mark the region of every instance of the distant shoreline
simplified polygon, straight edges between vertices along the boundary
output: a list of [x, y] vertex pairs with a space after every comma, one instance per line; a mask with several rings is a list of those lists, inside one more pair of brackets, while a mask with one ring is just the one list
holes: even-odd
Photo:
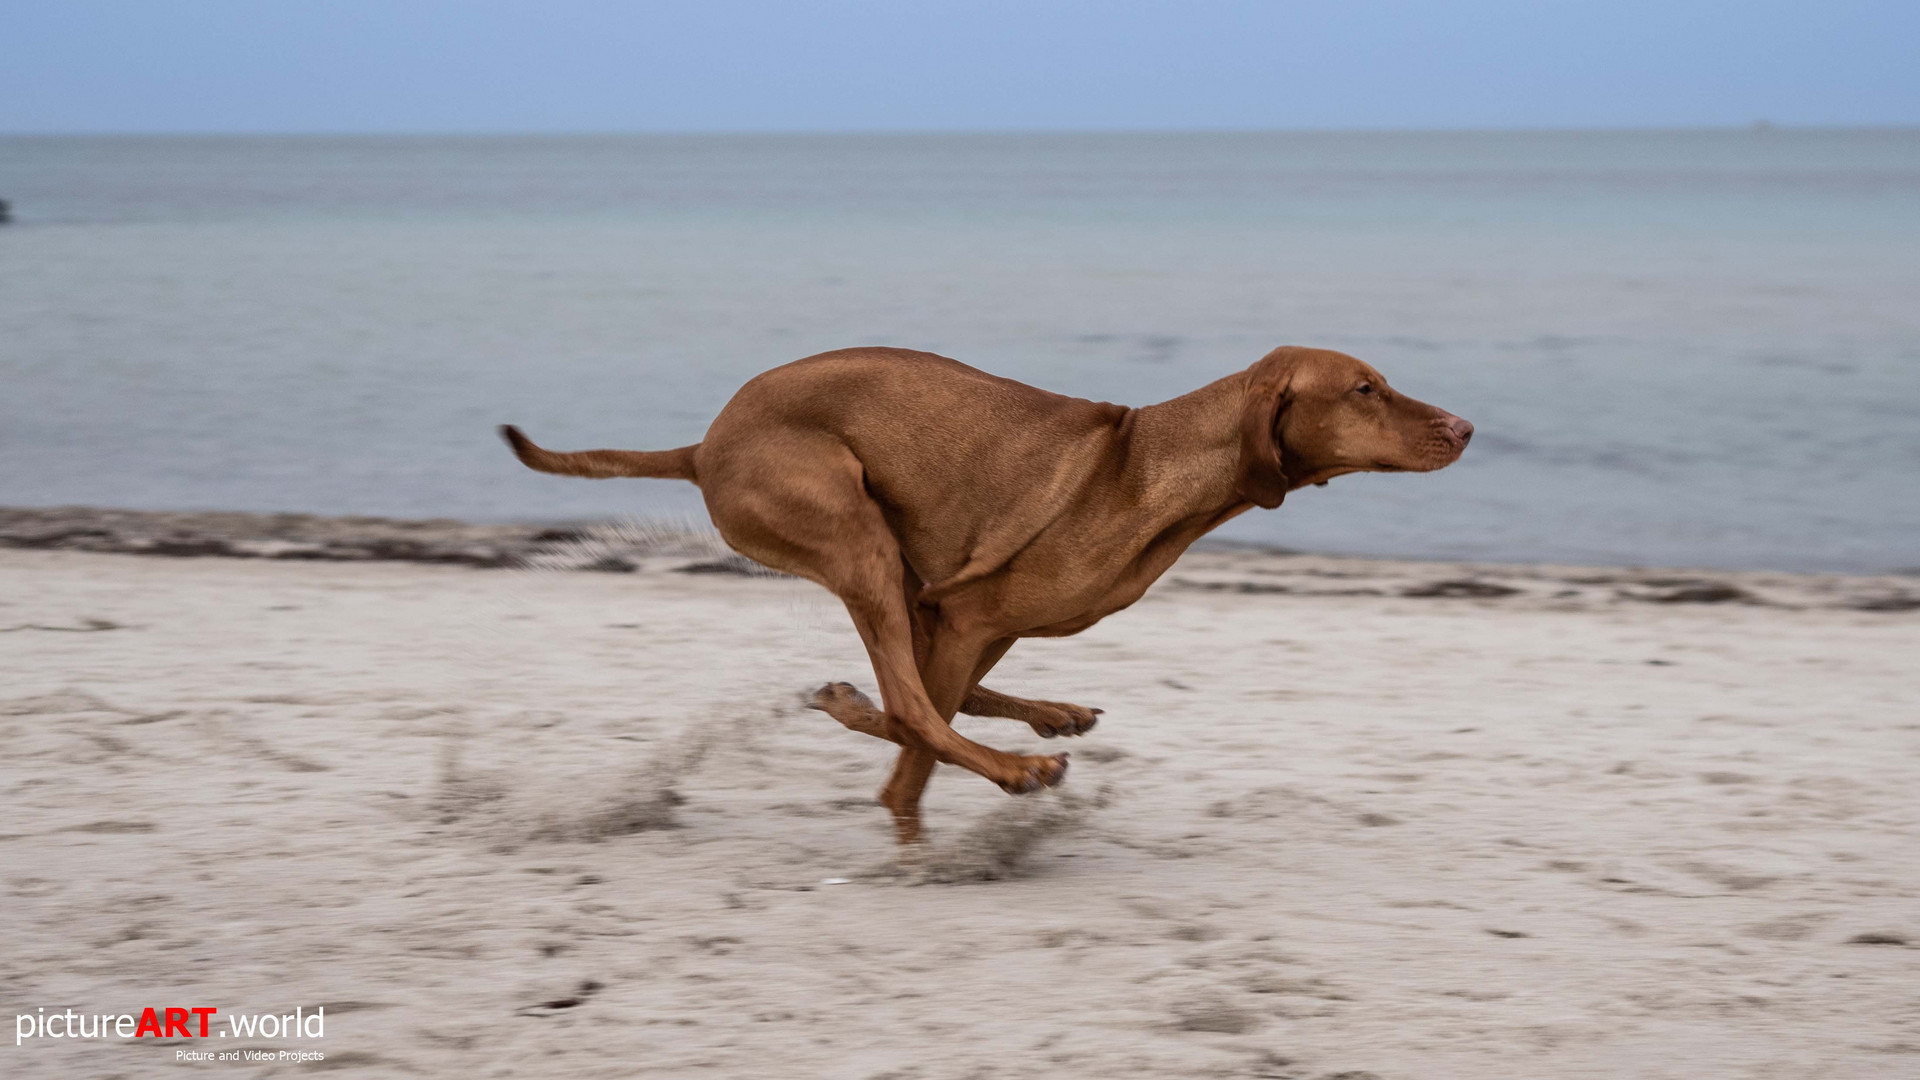
[[[495, 569], [669, 573], [749, 577], [784, 577], [729, 550], [713, 531], [684, 523], [628, 521], [477, 524], [454, 520], [203, 511], [149, 511], [87, 507], [0, 508], [0, 549], [289, 562], [399, 562]], [[1920, 612], [1920, 584], [1912, 576], [1484, 563], [1308, 553], [1224, 539], [1203, 540], [1163, 578], [1162, 587], [1250, 596], [1394, 596], [1416, 599], [1498, 601], [1572, 609], [1624, 603], [1671, 605], [1727, 604], [1798, 608], [1839, 608], [1878, 613]]]
[[1740, 123], [1697, 125], [1498, 126], [1220, 127], [1080, 127], [828, 128], [787, 130], [750, 128], [520, 130], [510, 129], [365, 129], [253, 130], [164, 129], [144, 130], [29, 129], [0, 131], [1, 139], [126, 140], [194, 139], [199, 140], [389, 140], [442, 139], [450, 141], [674, 140], [945, 139], [965, 138], [1162, 137], [1167, 139], [1276, 136], [1293, 138], [1348, 137], [1571, 136], [1877, 134], [1908, 134], [1920, 132], [1920, 123], [1804, 123], [1756, 120]]

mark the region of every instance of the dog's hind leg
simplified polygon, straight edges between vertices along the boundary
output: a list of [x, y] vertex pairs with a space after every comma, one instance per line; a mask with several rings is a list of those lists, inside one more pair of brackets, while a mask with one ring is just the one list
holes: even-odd
[[[865, 489], [862, 465], [842, 443], [800, 436], [787, 439], [764, 437], [749, 449], [702, 460], [703, 490], [713, 520], [730, 546], [772, 567], [799, 574], [824, 585], [843, 601], [872, 661], [886, 712], [885, 732], [914, 756], [931, 755], [923, 770], [930, 773], [932, 761], [960, 765], [991, 780], [1012, 794], [1057, 784], [1067, 768], [1064, 756], [1015, 755], [984, 746], [957, 733], [947, 723], [965, 694], [985, 643], [956, 634], [937, 635], [927, 656], [925, 683], [917, 659], [900, 548], [879, 506]], [[918, 790], [912, 800], [917, 815]]]
[[[838, 722], [851, 730], [898, 743], [899, 739], [888, 730], [885, 711], [851, 683], [833, 682], [824, 685], [809, 698], [805, 707], [826, 713]], [[916, 667], [923, 671], [928, 657], [935, 618], [927, 609], [917, 607], [913, 602], [925, 585], [909, 564], [902, 560], [902, 576], [903, 594], [909, 609]]]
[[[878, 799], [894, 815], [898, 841], [909, 845], [922, 839], [919, 805], [937, 762], [929, 752], [911, 742], [901, 740], [888, 727], [886, 713], [849, 682], [829, 683], [814, 693], [807, 707], [825, 712], [849, 729], [903, 744], [903, 748], [888, 781]], [[951, 659], [960, 653], [953, 645], [937, 651], [938, 619], [925, 609], [913, 610], [913, 643], [917, 665], [931, 696], [949, 723], [954, 710], [946, 706], [951, 693], [935, 695], [932, 688], [940, 681], [942, 669], [958, 669]], [[1008, 638], [990, 644], [975, 662], [968, 691], [970, 696], [979, 681], [1003, 655], [1014, 639]], [[909, 568], [905, 571], [907, 595], [912, 597], [921, 586]], [[937, 652], [941, 658], [941, 669], [930, 670]]]
[[[1010, 638], [992, 642], [983, 649], [967, 643], [961, 636], [926, 619], [919, 619], [914, 642], [920, 659], [923, 678], [949, 723], [956, 709], [954, 688], [970, 690], [1006, 652], [1014, 640]], [[936, 763], [930, 753], [911, 745], [905, 745], [879, 798], [894, 816], [897, 837], [902, 844], [912, 844], [922, 839], [919, 805]], [[965, 682], [959, 682], [959, 673], [971, 667]], [[969, 666], [965, 661], [970, 652], [975, 657]], [[1059, 760], [1064, 774], [1064, 754]]]

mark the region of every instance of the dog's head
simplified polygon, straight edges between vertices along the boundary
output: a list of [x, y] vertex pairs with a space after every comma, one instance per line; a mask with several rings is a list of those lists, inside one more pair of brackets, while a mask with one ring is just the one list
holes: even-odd
[[1373, 367], [1343, 352], [1282, 346], [1249, 368], [1241, 409], [1236, 491], [1244, 498], [1266, 509], [1280, 505], [1288, 491], [1350, 473], [1366, 471], [1433, 471], [1457, 461], [1473, 434], [1473, 424], [1442, 409], [1396, 393]]

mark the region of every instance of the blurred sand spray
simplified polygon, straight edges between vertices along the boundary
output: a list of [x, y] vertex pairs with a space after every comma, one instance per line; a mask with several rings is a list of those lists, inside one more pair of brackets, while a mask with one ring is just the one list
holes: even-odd
[[585, 776], [470, 768], [464, 761], [465, 733], [453, 734], [443, 745], [432, 806], [436, 822], [506, 849], [528, 842], [596, 842], [618, 836], [679, 827], [675, 810], [686, 801], [676, 786], [697, 770], [717, 740], [742, 726], [743, 721], [698, 724], [662, 741], [645, 760], [628, 767], [596, 771]]
[[951, 841], [931, 844], [921, 856], [915, 875], [915, 884], [952, 884], [1002, 880], [1024, 876], [1028, 857], [1041, 842], [1088, 826], [1093, 811], [1105, 807], [1113, 795], [1111, 785], [1103, 785], [1087, 796], [1059, 788], [1014, 798], [979, 819]]
[[[433, 806], [439, 823], [472, 833], [500, 848], [529, 842], [594, 842], [620, 836], [679, 827], [676, 809], [686, 802], [678, 787], [703, 764], [718, 741], [746, 735], [747, 722], [698, 717], [653, 744], [645, 761], [580, 777], [472, 769], [464, 762], [465, 732], [451, 733], [443, 748]], [[731, 550], [711, 526], [688, 515], [676, 518], [628, 518], [570, 529], [556, 529], [548, 547], [531, 557], [503, 596], [481, 615], [489, 633], [517, 648], [526, 632], [513, 624], [537, 613], [544, 604], [538, 588], [554, 574], [593, 571], [621, 574], [669, 561], [673, 571], [759, 578], [787, 577]], [[877, 870], [872, 876], [905, 877], [913, 884], [949, 884], [1003, 880], [1023, 876], [1031, 853], [1043, 840], [1081, 828], [1112, 796], [1111, 786], [1104, 785], [1089, 796], [1062, 789], [1009, 800], [946, 841], [936, 840]], [[809, 630], [847, 628], [838, 604], [827, 593], [810, 591], [785, 601], [796, 627]], [[489, 663], [476, 655], [476, 668]]]

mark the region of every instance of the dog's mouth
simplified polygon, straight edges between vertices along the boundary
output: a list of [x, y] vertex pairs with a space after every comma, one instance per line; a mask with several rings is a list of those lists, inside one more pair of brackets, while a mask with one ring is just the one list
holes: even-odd
[[1436, 471], [1454, 463], [1461, 457], [1464, 447], [1454, 444], [1433, 443], [1422, 448], [1422, 452], [1414, 460], [1398, 462], [1377, 461], [1368, 467], [1369, 471], [1388, 473], [1418, 473]]
[[1447, 467], [1460, 459], [1470, 441], [1472, 428], [1463, 421], [1452, 420], [1435, 424], [1435, 429], [1411, 448], [1409, 454], [1399, 462], [1376, 460], [1370, 467], [1372, 471], [1397, 473], [1434, 471]]

